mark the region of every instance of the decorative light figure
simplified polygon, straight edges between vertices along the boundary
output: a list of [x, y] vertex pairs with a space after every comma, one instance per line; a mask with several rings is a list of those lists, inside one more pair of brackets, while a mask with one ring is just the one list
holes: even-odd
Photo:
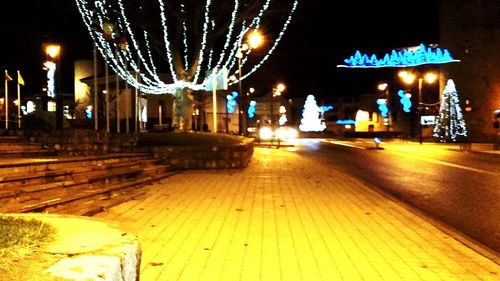
[[234, 91], [233, 91], [231, 95], [227, 95], [226, 100], [227, 98], [227, 102], [226, 106], [228, 113], [233, 113], [235, 110], [237, 102], [236, 101], [237, 96], [238, 98], [238, 93]]
[[50, 61], [46, 61], [44, 64], [45, 67], [47, 71], [47, 95], [52, 98], [55, 98], [55, 77], [56, 67], [56, 63]]
[[303, 111], [302, 115], [301, 124], [299, 125], [299, 129], [304, 132], [319, 132], [323, 131], [326, 127], [325, 123], [321, 120], [320, 116], [321, 110], [318, 106], [315, 99], [314, 95], [308, 95], [305, 102]]
[[286, 110], [285, 106], [280, 106], [279, 111], [280, 115], [281, 114], [279, 119], [278, 121], [280, 126], [282, 126], [286, 124], [288, 120], [287, 119], [286, 114]]
[[411, 111], [412, 103], [410, 97], [411, 99], [411, 94], [407, 93], [406, 94], [403, 90], [399, 90], [398, 93], [399, 98], [400, 96], [400, 102], [403, 106], [403, 111], [408, 113]]
[[256, 101], [252, 100], [253, 101], [250, 101], [248, 110], [248, 114], [249, 118], [253, 118], [255, 117], [256, 105]]
[[439, 112], [438, 121], [433, 131], [435, 137], [439, 138], [439, 142], [456, 142], [460, 136], [466, 139], [467, 135], [467, 131], [465, 121], [463, 116], [458, 98], [458, 94], [453, 80], [449, 78], [442, 94], [442, 99]]
[[387, 117], [388, 115], [388, 110], [389, 112], [387, 105], [387, 99], [377, 99], [377, 104], [379, 105], [378, 109], [380, 110], [382, 118], [383, 117]]

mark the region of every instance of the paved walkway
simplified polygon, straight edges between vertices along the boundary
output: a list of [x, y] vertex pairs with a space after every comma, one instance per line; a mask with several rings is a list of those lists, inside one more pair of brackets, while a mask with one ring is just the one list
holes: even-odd
[[206, 171], [188, 171], [171, 177], [151, 186], [148, 196], [116, 206], [95, 216], [116, 223], [125, 231], [137, 234], [142, 245], [141, 281], [159, 280], [214, 281], [219, 280], [280, 281], [302, 280], [307, 281], [356, 280], [468, 280], [500, 280], [500, 266], [444, 232], [403, 205], [365, 186], [354, 178], [312, 160], [282, 149], [256, 148], [253, 158], [248, 168], [242, 170]]

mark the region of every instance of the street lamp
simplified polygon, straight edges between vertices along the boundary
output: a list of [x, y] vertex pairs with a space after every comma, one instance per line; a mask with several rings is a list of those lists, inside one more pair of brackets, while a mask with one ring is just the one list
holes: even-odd
[[416, 74], [405, 71], [399, 71], [398, 76], [407, 84], [412, 84], [418, 78], [418, 92], [417, 111], [418, 115], [419, 133], [419, 142], [421, 145], [423, 140], [422, 131], [422, 123], [421, 119], [423, 108], [424, 103], [422, 101], [422, 87], [424, 81], [429, 84], [434, 83], [438, 78], [437, 74], [432, 72], [428, 72], [424, 74]]
[[57, 44], [46, 44], [45, 47], [45, 52], [51, 62], [56, 63], [55, 71], [58, 71], [56, 80], [57, 86], [53, 85], [55, 90], [54, 89], [56, 100], [56, 129], [63, 130], [63, 96], [62, 91], [60, 85], [61, 85], [60, 76], [61, 78], [60, 62], [61, 46]]
[[284, 91], [286, 87], [283, 83], [279, 83], [276, 87], [272, 89], [271, 101], [270, 104], [270, 115], [271, 127], [274, 128], [274, 112], [273, 114], [274, 108], [273, 110], [274, 104], [274, 97], [279, 96], [281, 96], [282, 92]]
[[242, 61], [243, 57], [249, 53], [251, 49], [254, 49], [258, 47], [262, 44], [263, 38], [259, 31], [256, 29], [249, 33], [247, 39], [247, 43], [244, 43], [239, 46], [236, 56], [238, 60], [238, 82], [239, 100], [238, 98], [239, 104], [238, 108], [239, 126], [239, 134], [242, 135], [246, 130], [246, 118], [245, 114], [246, 108], [246, 95], [242, 95]]

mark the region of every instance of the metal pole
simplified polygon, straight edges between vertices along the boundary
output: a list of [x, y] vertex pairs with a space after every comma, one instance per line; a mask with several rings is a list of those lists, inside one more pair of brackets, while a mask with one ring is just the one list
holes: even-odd
[[6, 69], [5, 71], [5, 76], [6, 74], [5, 81], [5, 115], [5, 128], [7, 131], [8, 127], [8, 81], [7, 76], [8, 74]]
[[225, 113], [226, 117], [225, 123], [226, 127], [226, 132], [228, 135], [229, 131], [229, 124], [228, 119], [229, 115], [228, 110], [228, 99], [226, 94], [226, 104], [225, 109], [226, 109]]
[[21, 109], [20, 111], [21, 103], [20, 86], [19, 79], [20, 75], [18, 70], [18, 75], [17, 92], [18, 96], [17, 101], [18, 99], [17, 107], [17, 111], [18, 125], [18, 129], [22, 128], [21, 127]]
[[105, 98], [106, 108], [106, 132], [109, 133], [110, 133], [110, 129], [109, 108], [109, 71], [108, 64], [106, 61], [105, 70], [105, 80], [106, 94]]
[[129, 111], [131, 108], [131, 103], [130, 95], [129, 91], [128, 84], [126, 81], [125, 86], [125, 90], [126, 96], [125, 94], [126, 103], [125, 101], [126, 107], [125, 111], [126, 121], [126, 133], [128, 133], [130, 132], [129, 115]]
[[238, 71], [239, 77], [238, 81], [239, 91], [239, 98], [238, 96], [239, 104], [238, 108], [239, 126], [239, 134], [242, 135], [243, 133], [243, 126], [242, 121], [243, 123], [242, 110], [243, 99], [242, 88], [242, 80], [241, 82], [242, 77], [241, 58], [240, 56], [238, 59]]
[[273, 110], [273, 106], [274, 108], [273, 103], [274, 93], [275, 89], [273, 88], [271, 93], [270, 110], [270, 122], [271, 124], [270, 125], [272, 129], [274, 127], [273, 116], [274, 115]]
[[212, 71], [213, 83], [212, 95], [213, 111], [213, 133], [217, 133], [217, 100], [216, 96], [217, 82], [216, 75], [216, 71], [215, 67]]
[[121, 126], [120, 121], [120, 101], [119, 103], [120, 98], [119, 79], [118, 73], [117, 75], [115, 72], [116, 78], [115, 77], [116, 91], [116, 109], [117, 129], [117, 133], [120, 133], [121, 130], [120, 129]]
[[94, 130], [98, 130], [98, 98], [97, 79], [97, 50], [95, 45], [94, 44], [93, 53], [93, 63], [94, 89], [94, 107], [93, 111], [94, 115]]
[[[390, 119], [391, 115], [390, 111], [389, 92], [389, 86], [387, 86], [386, 89], [386, 105], [388, 110], [387, 114], [387, 118], [386, 131], [389, 132], [390, 130]], [[388, 137], [387, 135], [386, 137]]]
[[422, 112], [422, 86], [423, 78], [419, 78], [418, 83], [418, 108], [417, 106], [418, 113], [417, 117], [418, 117], [417, 121], [419, 125], [419, 142], [421, 145], [423, 141], [422, 130], [421, 118]]

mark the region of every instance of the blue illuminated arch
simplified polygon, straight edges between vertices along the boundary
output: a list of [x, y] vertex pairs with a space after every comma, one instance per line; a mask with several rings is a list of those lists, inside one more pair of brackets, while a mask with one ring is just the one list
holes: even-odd
[[400, 51], [392, 50], [392, 52], [384, 55], [382, 59], [378, 59], [375, 54], [370, 55], [361, 53], [360, 51], [356, 51], [354, 55], [349, 58], [344, 60], [345, 65], [339, 65], [336, 67], [357, 68], [370, 68], [393, 67], [410, 67], [428, 64], [442, 64], [456, 62], [460, 62], [460, 60], [455, 59], [451, 56], [450, 52], [446, 49], [427, 47], [423, 44], [420, 44], [418, 48], [414, 51], [406, 49]]

